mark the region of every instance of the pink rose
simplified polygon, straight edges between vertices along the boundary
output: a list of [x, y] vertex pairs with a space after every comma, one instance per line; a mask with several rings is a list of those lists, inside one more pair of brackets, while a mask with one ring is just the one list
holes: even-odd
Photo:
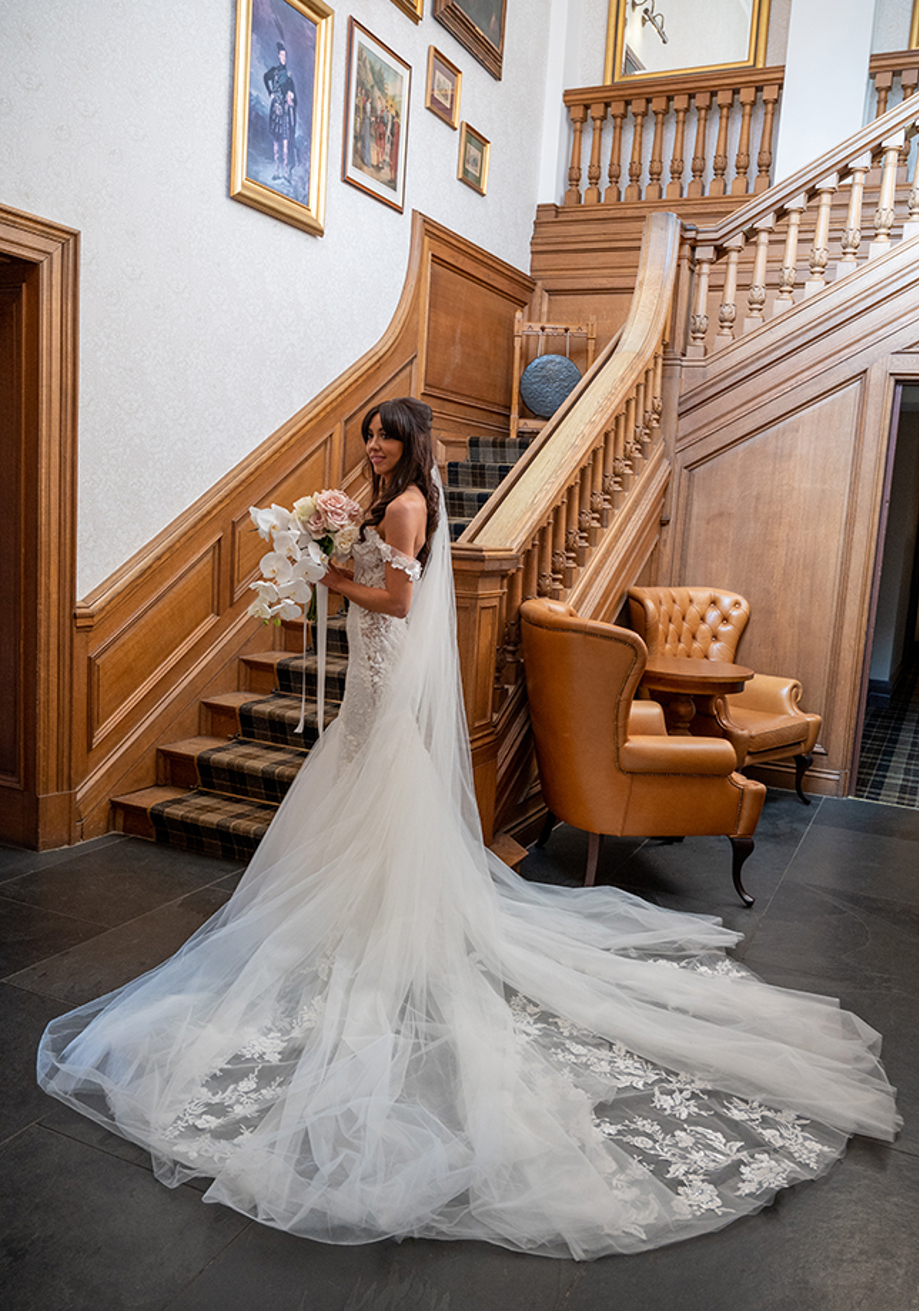
[[322, 490], [316, 498], [316, 514], [307, 523], [306, 528], [313, 536], [317, 535], [313, 527], [314, 519], [319, 519], [322, 525], [322, 531], [336, 532], [349, 525], [359, 523], [362, 513], [359, 505], [338, 489]]

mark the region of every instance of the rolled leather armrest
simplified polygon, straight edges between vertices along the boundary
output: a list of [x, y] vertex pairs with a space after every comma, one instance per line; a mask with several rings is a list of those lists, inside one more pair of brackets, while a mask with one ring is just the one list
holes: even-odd
[[619, 766], [625, 773], [698, 775], [727, 777], [736, 769], [736, 753], [727, 739], [702, 737], [643, 735], [630, 736], [619, 750]]
[[629, 736], [636, 735], [666, 735], [667, 731], [663, 709], [659, 702], [648, 700], [633, 701], [630, 710], [628, 725]]
[[740, 693], [733, 693], [727, 698], [729, 706], [735, 704], [747, 709], [769, 713], [791, 715], [800, 714], [799, 703], [802, 692], [802, 684], [795, 679], [756, 673]]

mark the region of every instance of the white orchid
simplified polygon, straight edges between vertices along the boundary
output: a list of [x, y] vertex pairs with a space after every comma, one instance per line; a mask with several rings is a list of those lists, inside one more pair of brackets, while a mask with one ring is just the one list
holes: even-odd
[[287, 556], [277, 552], [269, 552], [260, 559], [260, 569], [263, 577], [276, 583], [283, 583], [291, 581], [292, 575], [292, 563]]
[[271, 534], [280, 531], [287, 531], [296, 530], [297, 526], [292, 523], [293, 516], [282, 506], [272, 504], [270, 508], [250, 507], [250, 516], [255, 527], [264, 540], [270, 540]]
[[267, 622], [271, 620], [273, 616], [273, 609], [269, 606], [265, 600], [260, 597], [249, 606], [247, 613], [252, 617]]
[[299, 540], [300, 532], [284, 531], [275, 531], [274, 536], [274, 547], [275, 551], [287, 556], [290, 560], [296, 560], [300, 553]]

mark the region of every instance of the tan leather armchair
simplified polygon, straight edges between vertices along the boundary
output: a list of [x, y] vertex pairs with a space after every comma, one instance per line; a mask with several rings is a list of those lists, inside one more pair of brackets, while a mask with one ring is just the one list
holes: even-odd
[[602, 834], [673, 837], [722, 833], [732, 840], [734, 887], [747, 906], [754, 902], [741, 883], [741, 867], [753, 849], [753, 837], [766, 793], [765, 786], [735, 773], [735, 751], [723, 737], [668, 737], [661, 706], [648, 701], [632, 704], [648, 656], [644, 642], [630, 630], [580, 618], [569, 604], [543, 599], [525, 601], [520, 610], [525, 674], [542, 790], [550, 814], [540, 842], [547, 840], [554, 816], [590, 834], [585, 884], [594, 883]]
[[[796, 792], [803, 803], [811, 804], [803, 789], [803, 779], [813, 760], [812, 752], [822, 724], [821, 716], [804, 712], [798, 707], [803, 687], [797, 679], [755, 673], [742, 692], [717, 699], [715, 716], [700, 716], [693, 721], [692, 732], [726, 737], [736, 749], [738, 771], [748, 766], [790, 757], [794, 757]], [[672, 656], [736, 662], [738, 645], [750, 616], [749, 603], [737, 593], [702, 587], [633, 587], [628, 592], [632, 628], [644, 639], [651, 657]]]

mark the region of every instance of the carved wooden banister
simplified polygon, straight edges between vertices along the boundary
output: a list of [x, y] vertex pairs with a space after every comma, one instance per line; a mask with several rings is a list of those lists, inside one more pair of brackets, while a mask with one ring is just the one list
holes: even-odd
[[458, 629], [464, 669], [475, 668], [481, 677], [464, 688], [474, 747], [490, 737], [494, 744], [496, 783], [502, 751], [500, 716], [522, 703], [518, 611], [522, 600], [537, 594], [570, 600], [584, 615], [609, 617], [648, 556], [658, 533], [669, 468], [662, 438], [662, 371], [679, 260], [681, 229], [676, 215], [660, 212], [646, 219], [637, 283], [626, 323], [454, 546], [454, 574], [457, 590]]
[[[895, 239], [906, 239], [919, 233], [919, 190], [914, 186], [907, 195], [903, 164], [910, 136], [917, 131], [919, 100], [909, 97], [809, 164], [716, 223], [696, 227], [688, 232], [695, 270], [695, 287], [688, 328], [687, 356], [699, 358], [726, 345], [852, 271], [861, 261], [883, 254]], [[878, 191], [874, 214], [861, 212], [867, 175], [876, 169]], [[810, 211], [810, 248], [799, 250], [799, 232], [805, 212]], [[738, 305], [742, 293], [746, 299], [746, 313]], [[863, 228], [871, 236], [862, 244]], [[834, 204], [840, 209], [834, 220]]]
[[[687, 196], [739, 196], [763, 192], [768, 186], [772, 162], [775, 114], [784, 78], [783, 67], [719, 70], [668, 77], [636, 78], [620, 83], [565, 91], [564, 98], [572, 126], [572, 150], [564, 206], [608, 204], [624, 201], [659, 201]], [[588, 186], [582, 190], [584, 137], [590, 120]], [[736, 150], [728, 154], [728, 141], [738, 137]], [[605, 159], [608, 186], [600, 188]], [[669, 179], [665, 189], [662, 179], [666, 168]]]

